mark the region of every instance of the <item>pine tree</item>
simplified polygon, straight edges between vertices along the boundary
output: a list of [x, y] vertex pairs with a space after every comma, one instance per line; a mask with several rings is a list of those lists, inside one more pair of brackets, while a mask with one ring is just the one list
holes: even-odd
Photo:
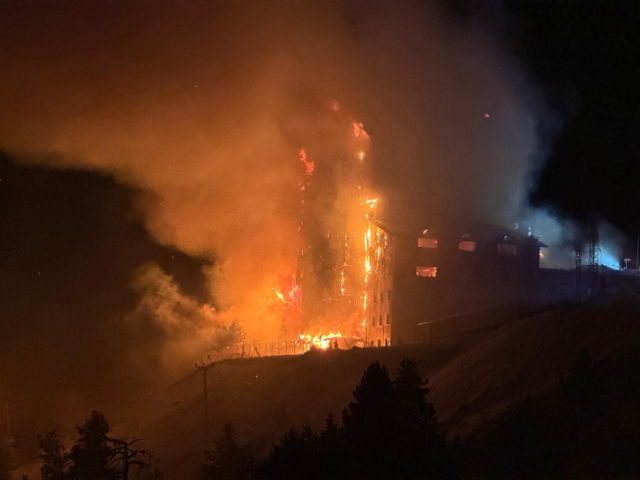
[[412, 472], [420, 473], [421, 477], [432, 478], [441, 478], [446, 461], [446, 444], [443, 436], [438, 429], [436, 413], [431, 403], [427, 401], [426, 396], [429, 392], [428, 381], [423, 379], [419, 370], [419, 363], [414, 359], [405, 358], [401, 362], [394, 385], [397, 394], [402, 406], [403, 453], [404, 461]]
[[41, 453], [39, 457], [43, 462], [41, 469], [41, 480], [64, 480], [69, 463], [69, 459], [65, 452], [64, 446], [60, 440], [56, 430], [52, 430], [44, 435], [38, 435]]
[[341, 430], [332, 413], [330, 413], [325, 422], [325, 427], [319, 435], [318, 446], [318, 459], [317, 463], [320, 468], [321, 478], [331, 478], [333, 479], [340, 478], [342, 467], [348, 460], [344, 456], [344, 444]]
[[76, 428], [80, 437], [77, 444], [73, 446], [69, 455], [71, 462], [69, 469], [69, 477], [73, 480], [108, 480], [117, 478], [117, 471], [109, 465], [112, 453], [107, 436], [110, 429], [109, 423], [101, 412], [93, 411], [83, 425]]
[[214, 440], [214, 449], [205, 451], [205, 456], [208, 462], [203, 465], [205, 479], [234, 480], [247, 479], [251, 477], [251, 471], [255, 463], [255, 459], [252, 454], [252, 449], [250, 445], [240, 445], [235, 438], [235, 427], [230, 423], [226, 423], [223, 427], [222, 433], [219, 439]]
[[397, 462], [401, 457], [402, 442], [401, 419], [401, 405], [386, 368], [376, 362], [368, 367], [353, 394], [355, 400], [343, 412], [343, 431], [346, 448], [351, 459], [348, 476], [359, 478], [401, 478], [398, 470], [405, 467]]

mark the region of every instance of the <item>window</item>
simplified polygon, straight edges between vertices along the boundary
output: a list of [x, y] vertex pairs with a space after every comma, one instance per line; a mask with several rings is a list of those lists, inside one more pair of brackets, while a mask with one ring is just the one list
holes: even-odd
[[384, 292], [381, 292], [380, 295], [380, 302], [383, 303], [384, 301]]
[[379, 326], [382, 326], [382, 315], [379, 316], [379, 320], [378, 322]]
[[386, 324], [389, 325], [390, 325], [391, 321], [391, 317], [389, 313], [386, 316]]
[[504, 243], [499, 243], [497, 246], [497, 250], [498, 254], [503, 255], [510, 256], [517, 255], [517, 246], [512, 244]]
[[437, 273], [437, 267], [417, 266], [416, 269], [416, 275], [422, 277], [430, 277], [435, 278]]
[[418, 247], [423, 248], [429, 248], [434, 249], [438, 247], [438, 242], [436, 239], [430, 238], [420, 237], [422, 238], [418, 238]]
[[387, 293], [387, 301], [390, 302], [391, 302], [391, 290], [389, 289]]
[[464, 251], [474, 252], [476, 249], [476, 244], [474, 241], [468, 240], [463, 240], [459, 242], [459, 250]]
[[380, 347], [381, 347], [381, 341], [379, 338], [377, 341], [377, 346]]
[[390, 344], [390, 339], [388, 338], [386, 338], [384, 342], [385, 347], [386, 346], [389, 346]]
[[374, 304], [377, 303], [377, 293], [375, 293], [373, 297], [373, 302]]

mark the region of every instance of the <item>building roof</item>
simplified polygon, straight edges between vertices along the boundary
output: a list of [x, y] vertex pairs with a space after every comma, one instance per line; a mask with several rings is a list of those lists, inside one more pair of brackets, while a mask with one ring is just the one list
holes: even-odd
[[[411, 224], [385, 219], [377, 219], [373, 218], [371, 222], [390, 235], [398, 237], [405, 237], [416, 238], [426, 236], [431, 236], [436, 238], [442, 235], [462, 237], [468, 235], [472, 241], [483, 241], [498, 240], [507, 236], [517, 243], [521, 243], [532, 237], [528, 232], [522, 232], [510, 227], [499, 226], [488, 222], [452, 220], [446, 224]], [[537, 238], [540, 248], [545, 248], [549, 246], [541, 242]]]

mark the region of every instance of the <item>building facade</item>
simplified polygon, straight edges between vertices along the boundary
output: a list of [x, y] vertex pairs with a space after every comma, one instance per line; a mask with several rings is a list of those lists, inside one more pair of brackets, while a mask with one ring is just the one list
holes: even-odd
[[539, 267], [540, 249], [546, 246], [530, 235], [522, 235], [515, 231], [490, 225], [480, 225], [464, 228], [453, 227], [416, 229], [400, 228], [372, 220], [369, 227], [367, 243], [368, 277], [366, 283], [365, 334], [364, 345], [370, 347], [409, 343], [422, 340], [417, 325], [486, 308], [535, 299]]

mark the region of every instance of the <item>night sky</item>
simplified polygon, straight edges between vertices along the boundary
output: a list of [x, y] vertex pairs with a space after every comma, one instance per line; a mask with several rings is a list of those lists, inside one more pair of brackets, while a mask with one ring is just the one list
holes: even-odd
[[546, 140], [539, 153], [541, 163], [540, 176], [531, 194], [533, 204], [553, 206], [570, 216], [586, 222], [590, 216], [601, 216], [632, 235], [640, 234], [640, 197], [636, 182], [640, 175], [640, 136], [640, 88], [640, 5], [636, 2], [509, 2], [506, 9], [516, 14], [519, 21], [510, 28], [515, 50], [534, 75], [556, 117], [539, 125], [540, 137]]
[[[181, 292], [201, 304], [221, 305], [241, 287], [219, 291], [214, 270], [220, 251], [242, 271], [260, 271], [289, 258], [299, 249], [285, 238], [277, 212], [291, 207], [280, 196], [292, 174], [273, 160], [292, 162], [300, 147], [287, 132], [309, 128], [297, 117], [308, 98], [344, 98], [345, 109], [363, 118], [376, 147], [380, 189], [399, 203], [426, 200], [432, 193], [453, 209], [478, 208], [478, 215], [493, 215], [493, 205], [524, 189], [510, 181], [516, 177], [529, 187], [523, 194], [531, 203], [582, 223], [603, 218], [628, 234], [635, 255], [635, 236], [640, 234], [640, 109], [640, 6], [635, 2], [507, 1], [502, 3], [445, 2], [432, 32], [419, 39], [403, 32], [419, 30], [418, 16], [433, 9], [411, 1], [416, 14], [366, 12], [362, 2], [346, 2], [344, 9], [324, 15], [317, 7], [290, 14], [260, 12], [245, 24], [246, 12], [213, 12], [209, 24], [202, 5], [183, 15], [142, 2], [129, 12], [119, 3], [97, 12], [78, 2], [48, 4], [8, 2], [0, 4], [0, 235], [0, 395], [7, 392], [59, 392], [80, 389], [93, 399], [117, 385], [132, 385], [139, 377], [122, 362], [142, 335], [153, 335], [153, 328], [133, 336], [121, 320], [140, 302], [140, 293], [131, 288], [132, 276], [141, 265], [153, 263], [174, 279]], [[237, 245], [265, 256], [260, 263], [233, 253]], [[492, 154], [501, 162], [499, 171], [481, 163]], [[271, 41], [260, 17], [283, 36]], [[264, 234], [275, 241], [252, 241], [247, 232]], [[210, 162], [209, 141], [224, 161]], [[421, 150], [439, 161], [419, 163]], [[264, 91], [251, 82], [264, 77]], [[469, 186], [462, 196], [452, 187]], [[320, 47], [314, 38], [332, 38]], [[531, 122], [519, 113], [529, 109]], [[530, 142], [530, 152], [517, 147]]]

